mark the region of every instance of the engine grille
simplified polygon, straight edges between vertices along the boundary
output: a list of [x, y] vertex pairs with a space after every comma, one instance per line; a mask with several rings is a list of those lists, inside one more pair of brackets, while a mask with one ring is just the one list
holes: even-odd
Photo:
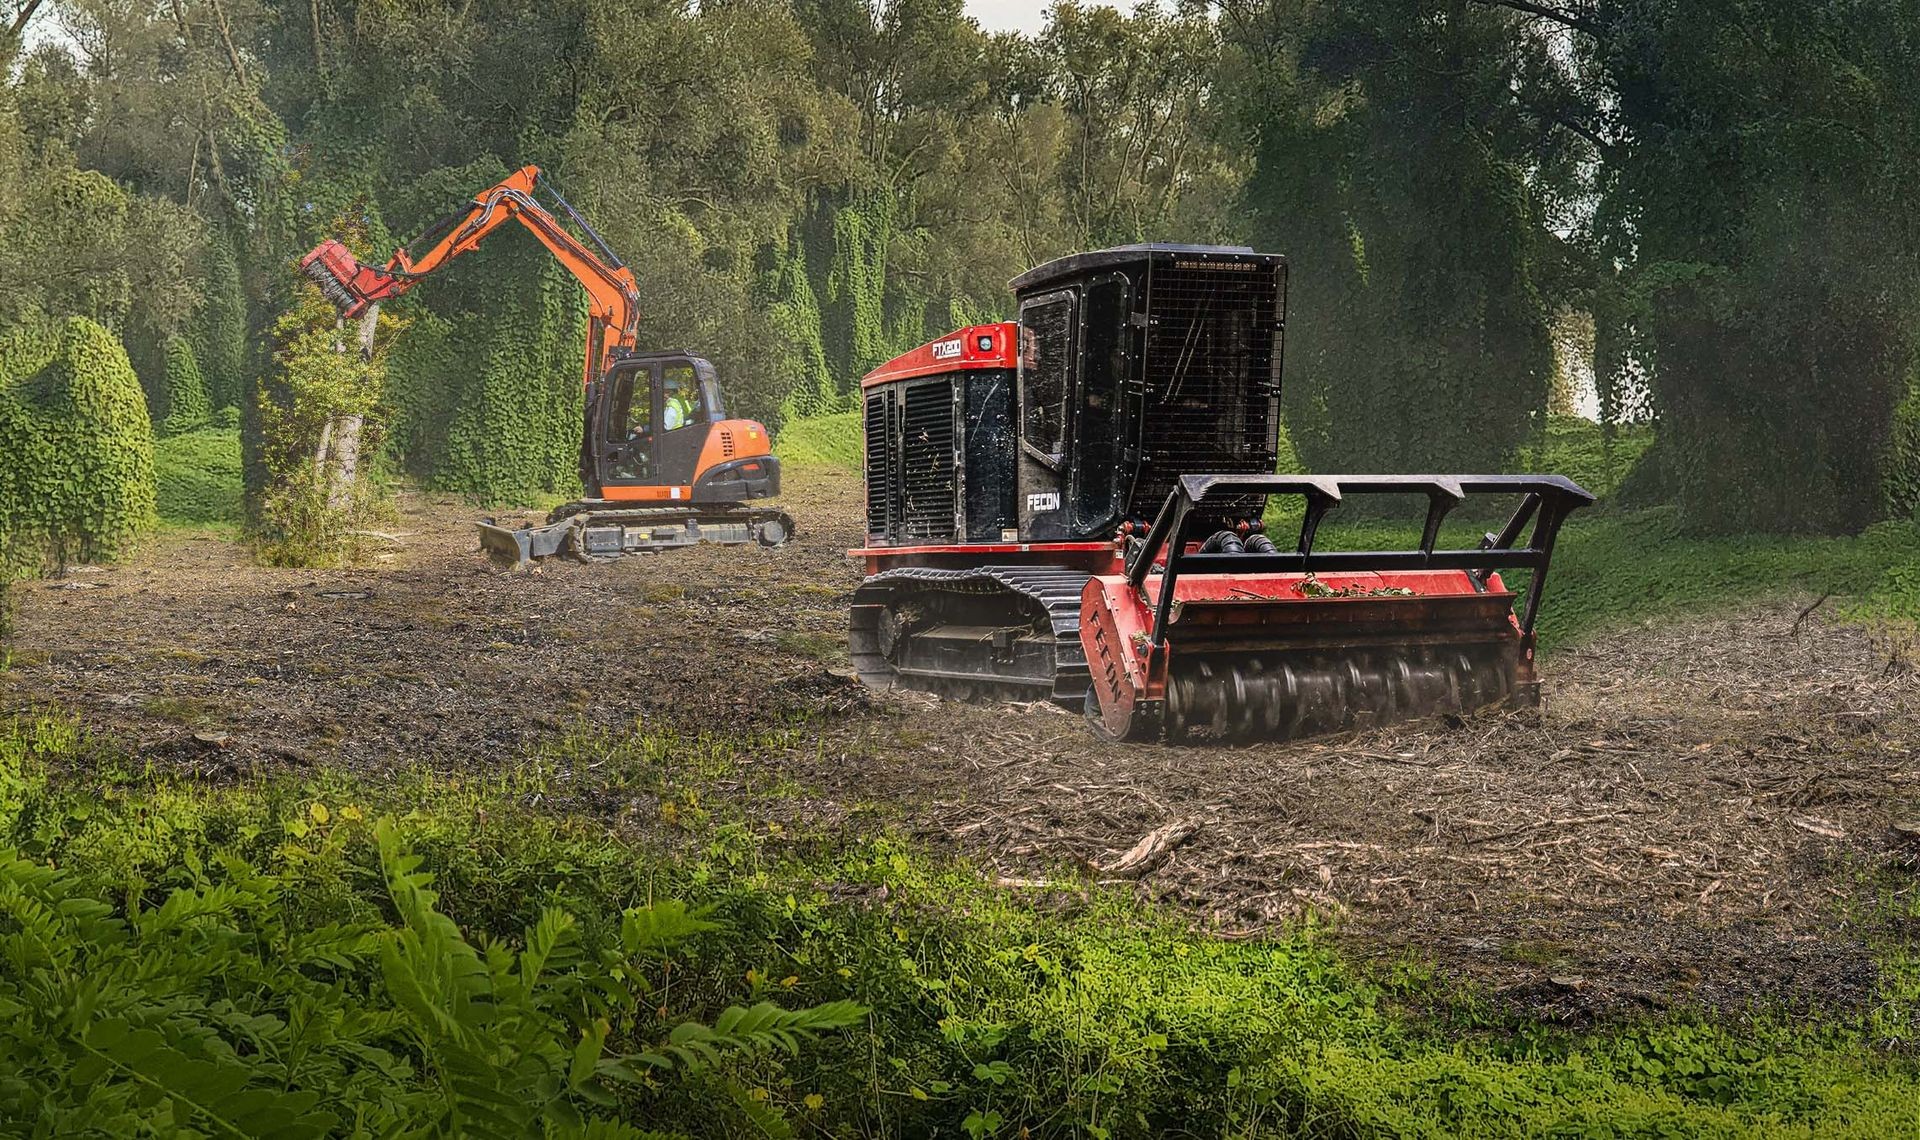
[[897, 488], [894, 480], [895, 460], [891, 426], [893, 402], [886, 390], [868, 394], [865, 403], [865, 479], [867, 494], [867, 533], [872, 538], [892, 538], [891, 529]]
[[[1147, 276], [1147, 326], [1142, 374], [1145, 388], [1141, 465], [1128, 508], [1133, 514], [1150, 516], [1164, 501], [1183, 474], [1271, 474], [1277, 458], [1278, 401], [1285, 277], [1285, 268], [1253, 263], [1186, 265], [1153, 264]], [[1242, 516], [1260, 509], [1257, 500], [1225, 504], [1226, 512]]]
[[902, 537], [908, 539], [950, 539], [955, 536], [956, 492], [954, 442], [955, 412], [952, 382], [944, 380], [911, 386], [904, 393], [902, 445]]

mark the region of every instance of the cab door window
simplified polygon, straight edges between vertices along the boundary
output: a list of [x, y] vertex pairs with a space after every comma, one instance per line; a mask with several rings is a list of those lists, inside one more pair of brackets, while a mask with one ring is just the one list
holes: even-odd
[[1021, 309], [1021, 346], [1019, 374], [1023, 442], [1037, 458], [1057, 469], [1063, 457], [1068, 429], [1068, 400], [1072, 385], [1075, 333], [1074, 293], [1067, 290], [1031, 300]]
[[650, 477], [654, 429], [653, 370], [647, 367], [622, 369], [615, 374], [606, 424], [606, 451], [608, 462], [608, 477], [617, 480], [642, 480]]
[[1131, 292], [1128, 278], [1116, 273], [1093, 279], [1085, 291], [1080, 386], [1074, 417], [1073, 525], [1078, 532], [1099, 529], [1120, 512], [1122, 455], [1127, 427], [1124, 405], [1124, 386], [1131, 370]]

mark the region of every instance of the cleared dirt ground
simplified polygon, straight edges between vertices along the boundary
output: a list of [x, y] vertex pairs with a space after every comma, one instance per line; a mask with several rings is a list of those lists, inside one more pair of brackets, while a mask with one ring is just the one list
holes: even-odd
[[[1310, 912], [1329, 918], [1351, 952], [1386, 964], [1409, 958], [1482, 983], [1504, 1004], [1573, 1019], [1681, 1004], [1862, 1007], [1876, 999], [1872, 946], [1920, 946], [1915, 894], [1920, 808], [1920, 681], [1859, 629], [1829, 624], [1793, 599], [1608, 635], [1547, 657], [1545, 711], [1403, 726], [1301, 743], [1230, 748], [1102, 747], [1074, 716], [1048, 706], [969, 706], [863, 691], [843, 667], [845, 606], [858, 574], [841, 552], [858, 541], [858, 479], [803, 471], [786, 498], [802, 533], [782, 551], [700, 549], [606, 565], [552, 564], [529, 576], [496, 571], [479, 555], [466, 506], [412, 495], [403, 502], [398, 544], [357, 570], [264, 570], [219, 537], [170, 533], [129, 566], [22, 586], [0, 706], [15, 712], [57, 703], [123, 739], [158, 766], [214, 781], [260, 771], [342, 766], [371, 777], [414, 766], [482, 772], [507, 766], [562, 731], [631, 729], [749, 735], [757, 725], [789, 732], [703, 781], [751, 817], [792, 828], [898, 826], [971, 857], [1011, 889], [1056, 906], [1074, 906], [1083, 881], [1068, 870], [1109, 868], [1149, 832], [1180, 837], [1139, 873], [1137, 889], [1168, 900], [1227, 937], [1253, 937]], [[563, 810], [591, 811], [632, 829], [659, 821], [659, 799], [586, 773]]]

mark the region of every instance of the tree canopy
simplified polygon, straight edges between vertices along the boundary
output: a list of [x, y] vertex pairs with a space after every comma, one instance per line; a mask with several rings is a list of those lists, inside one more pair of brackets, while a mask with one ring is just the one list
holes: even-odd
[[[766, 0], [427, 4], [381, 0], [49, 0], [16, 6], [15, 64], [0, 96], [0, 325], [85, 316], [119, 337], [161, 419], [172, 369], [191, 357], [213, 412], [273, 393], [275, 323], [297, 304], [289, 263], [341, 229], [362, 256], [376, 259], [512, 168], [539, 163], [628, 262], [640, 283], [643, 344], [696, 348], [716, 360], [735, 411], [772, 423], [846, 408], [865, 369], [953, 326], [1009, 313], [1005, 281], [1029, 265], [1074, 250], [1140, 240], [1244, 242], [1291, 256], [1284, 415], [1304, 464], [1318, 470], [1497, 468], [1515, 463], [1573, 403], [1566, 377], [1591, 371], [1594, 390], [1579, 406], [1609, 423], [1654, 420], [1658, 441], [1627, 491], [1677, 503], [1698, 528], [1844, 530], [1914, 509], [1919, 484], [1915, 182], [1920, 170], [1920, 25], [1906, 0], [1771, 5], [1752, 0], [1418, 0], [1178, 0], [1124, 10], [1066, 0], [1038, 36], [985, 32], [955, 0]], [[382, 464], [430, 484], [501, 502], [571, 491], [580, 411], [578, 294], [521, 233], [505, 232], [403, 302], [376, 406]], [[242, 407], [255, 479], [263, 476], [259, 408]]]

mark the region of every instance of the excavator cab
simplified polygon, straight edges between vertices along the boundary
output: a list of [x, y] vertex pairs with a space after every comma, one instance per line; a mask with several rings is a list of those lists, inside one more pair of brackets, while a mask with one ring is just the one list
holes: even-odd
[[698, 354], [677, 350], [629, 354], [617, 360], [589, 390], [589, 442], [581, 479], [597, 499], [626, 502], [654, 499], [700, 503], [739, 503], [775, 496], [779, 489], [779, 461], [764, 451], [764, 428], [752, 421], [728, 419], [715, 367]]

